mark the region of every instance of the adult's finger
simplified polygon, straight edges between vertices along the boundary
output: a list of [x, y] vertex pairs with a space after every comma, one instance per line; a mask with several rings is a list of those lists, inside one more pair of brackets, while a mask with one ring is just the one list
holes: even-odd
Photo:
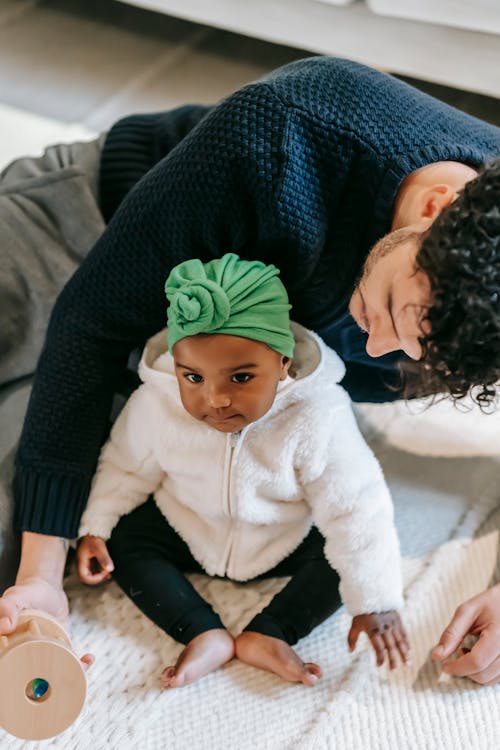
[[452, 619], [449, 624], [442, 633], [438, 643], [432, 652], [432, 658], [439, 660], [444, 659], [451, 655], [459, 646], [464, 638], [473, 626], [478, 612], [477, 606], [472, 602], [466, 602], [458, 607]]
[[471, 650], [455, 660], [451, 660], [443, 664], [442, 669], [448, 674], [456, 676], [468, 676], [479, 673], [488, 668], [500, 654], [500, 633], [496, 630], [483, 630], [478, 640]]
[[470, 674], [468, 678], [478, 683], [484, 685], [490, 685], [500, 683], [500, 656], [498, 656], [487, 668], [475, 674]]

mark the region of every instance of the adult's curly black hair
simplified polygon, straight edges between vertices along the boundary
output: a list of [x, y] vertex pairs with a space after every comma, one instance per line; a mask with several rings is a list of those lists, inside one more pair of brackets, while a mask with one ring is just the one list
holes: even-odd
[[[495, 383], [500, 380], [500, 158], [485, 166], [477, 177], [466, 185], [455, 201], [443, 211], [424, 235], [416, 259], [417, 266], [426, 273], [430, 281], [433, 301], [426, 317], [431, 331], [420, 339], [423, 349], [423, 358], [417, 363], [403, 365], [403, 376], [406, 382], [408, 395], [447, 393], [457, 400], [468, 394], [483, 408], [491, 406], [496, 398]], [[413, 388], [418, 379], [419, 393]]]

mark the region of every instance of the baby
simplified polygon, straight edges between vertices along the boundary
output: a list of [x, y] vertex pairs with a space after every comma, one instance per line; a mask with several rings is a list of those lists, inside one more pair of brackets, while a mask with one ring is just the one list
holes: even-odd
[[[242, 260], [231, 253], [207, 263], [192, 259], [174, 267], [166, 283], [169, 327], [148, 341], [138, 370], [144, 382], [123, 408], [103, 449], [79, 532], [78, 563], [81, 580], [92, 585], [112, 576], [139, 608], [171, 637], [186, 645], [175, 664], [165, 668], [160, 678], [163, 688], [179, 687], [197, 679], [234, 658], [275, 673], [287, 680], [312, 685], [322, 676], [318, 664], [303, 662], [291, 647], [332, 614], [343, 602], [353, 618], [348, 640], [351, 652], [361, 631], [366, 631], [381, 665], [386, 654], [390, 668], [409, 660], [409, 645], [397, 611], [403, 604], [399, 549], [390, 497], [380, 466], [358, 431], [346, 392], [338, 385], [345, 371], [342, 361], [316, 335], [289, 321], [290, 304], [276, 266]], [[236, 638], [228, 632], [216, 613], [184, 576], [192, 571], [242, 582], [266, 576], [289, 576], [289, 582]]]

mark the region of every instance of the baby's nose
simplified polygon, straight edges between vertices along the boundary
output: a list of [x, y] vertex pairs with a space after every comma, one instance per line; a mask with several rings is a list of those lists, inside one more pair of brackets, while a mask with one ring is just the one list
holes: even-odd
[[231, 399], [228, 393], [222, 391], [212, 390], [209, 394], [209, 404], [211, 408], [225, 408], [231, 405]]

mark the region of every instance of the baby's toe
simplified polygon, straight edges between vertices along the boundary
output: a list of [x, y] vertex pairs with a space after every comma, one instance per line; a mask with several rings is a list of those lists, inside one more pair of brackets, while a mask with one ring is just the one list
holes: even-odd
[[304, 670], [302, 680], [303, 684], [310, 686], [315, 685], [319, 678], [321, 678], [322, 674], [321, 668], [317, 665], [313, 663], [304, 663]]

